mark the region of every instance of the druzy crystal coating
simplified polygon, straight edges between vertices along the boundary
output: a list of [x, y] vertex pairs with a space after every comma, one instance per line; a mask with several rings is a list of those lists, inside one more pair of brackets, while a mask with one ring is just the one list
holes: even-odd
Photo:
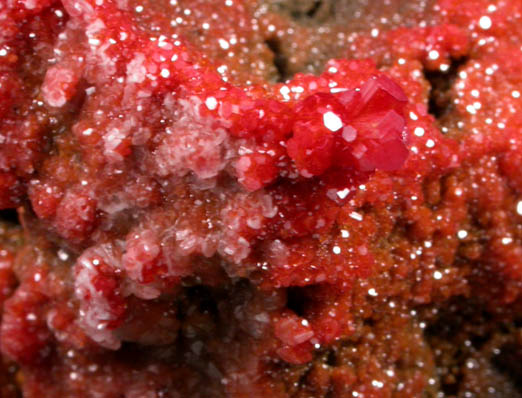
[[519, 397], [516, 363], [522, 350], [519, 335], [522, 282], [522, 209], [521, 28], [522, 5], [516, 0], [393, 0], [384, 2], [360, 0], [0, 0], [0, 219], [0, 280], [0, 397], [112, 398], [247, 397], [302, 398]]

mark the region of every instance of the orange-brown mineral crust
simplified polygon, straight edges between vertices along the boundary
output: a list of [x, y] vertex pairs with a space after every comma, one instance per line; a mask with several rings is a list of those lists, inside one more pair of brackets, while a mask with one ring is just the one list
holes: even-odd
[[522, 4], [521, 0], [0, 0], [0, 397], [17, 398], [522, 398]]

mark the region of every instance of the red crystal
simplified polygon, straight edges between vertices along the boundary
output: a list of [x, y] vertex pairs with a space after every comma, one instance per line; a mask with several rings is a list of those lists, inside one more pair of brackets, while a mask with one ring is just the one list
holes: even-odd
[[270, 155], [261, 153], [256, 153], [254, 154], [244, 155], [236, 162], [236, 167], [239, 182], [249, 191], [255, 191], [264, 187], [274, 181], [277, 176], [278, 172], [277, 168], [274, 164], [274, 160]]
[[[8, 221], [0, 221], [0, 347], [5, 365], [0, 365], [0, 396], [10, 397], [212, 397], [437, 396], [439, 387], [458, 395], [483, 395], [492, 373], [508, 397], [517, 383], [496, 366], [507, 347], [519, 347], [515, 325], [521, 301], [521, 181], [520, 44], [520, 1], [455, 0], [413, 1], [400, 7], [376, 2], [324, 3], [311, 13], [304, 1], [14, 0], [0, 2], [0, 206]], [[475, 314], [463, 323], [458, 307]], [[12, 225], [16, 206], [22, 226]], [[489, 340], [478, 346], [461, 342]], [[451, 333], [457, 319], [458, 333]]]
[[96, 202], [86, 193], [70, 191], [62, 199], [56, 209], [56, 216], [54, 223], [58, 231], [63, 237], [76, 241], [84, 239], [94, 227], [96, 220]]
[[[396, 83], [384, 76], [377, 76], [363, 85], [360, 92], [348, 90], [339, 95], [329, 94], [316, 94], [304, 100], [296, 106], [297, 117], [294, 126], [294, 134], [287, 144], [289, 154], [302, 174], [307, 177], [322, 174], [333, 165], [358, 171], [371, 172], [378, 170], [400, 170], [408, 155], [406, 144], [405, 121], [403, 115], [407, 100], [403, 91]], [[333, 128], [327, 125], [326, 117], [330, 118]]]

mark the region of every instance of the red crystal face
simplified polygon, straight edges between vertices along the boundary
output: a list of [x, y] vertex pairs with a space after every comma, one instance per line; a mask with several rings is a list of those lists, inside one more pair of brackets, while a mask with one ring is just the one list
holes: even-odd
[[520, 82], [522, 66], [520, 18], [522, 6], [518, 0], [307, 1], [273, 0], [0, 0], [0, 396], [10, 398], [175, 398], [184, 397], [363, 398], [520, 396], [518, 370], [509, 364], [519, 362], [521, 302], [522, 131]]
[[338, 94], [314, 94], [296, 105], [297, 114], [293, 128], [293, 135], [287, 145], [290, 157], [294, 160], [301, 174], [306, 177], [322, 174], [331, 167], [344, 168], [348, 174], [352, 170], [367, 172], [378, 170], [394, 171], [401, 168], [408, 156], [408, 150], [406, 146], [407, 136], [405, 129], [404, 111], [408, 100], [401, 88], [386, 76], [373, 77], [359, 89], [342, 91]]

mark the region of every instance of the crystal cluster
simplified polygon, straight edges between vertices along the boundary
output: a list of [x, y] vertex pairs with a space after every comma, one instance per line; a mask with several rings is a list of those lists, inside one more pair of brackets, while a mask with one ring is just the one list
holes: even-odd
[[[518, 382], [497, 365], [511, 352], [522, 352], [517, 338], [522, 288], [520, 217], [522, 213], [520, 82], [522, 33], [518, 17], [522, 11], [519, 1], [454, 0], [369, 2], [365, 1], [207, 0], [0, 0], [0, 219], [0, 272], [0, 397], [128, 398], [233, 397], [315, 398], [468, 397], [516, 396]], [[15, 208], [21, 225], [12, 222]]]

